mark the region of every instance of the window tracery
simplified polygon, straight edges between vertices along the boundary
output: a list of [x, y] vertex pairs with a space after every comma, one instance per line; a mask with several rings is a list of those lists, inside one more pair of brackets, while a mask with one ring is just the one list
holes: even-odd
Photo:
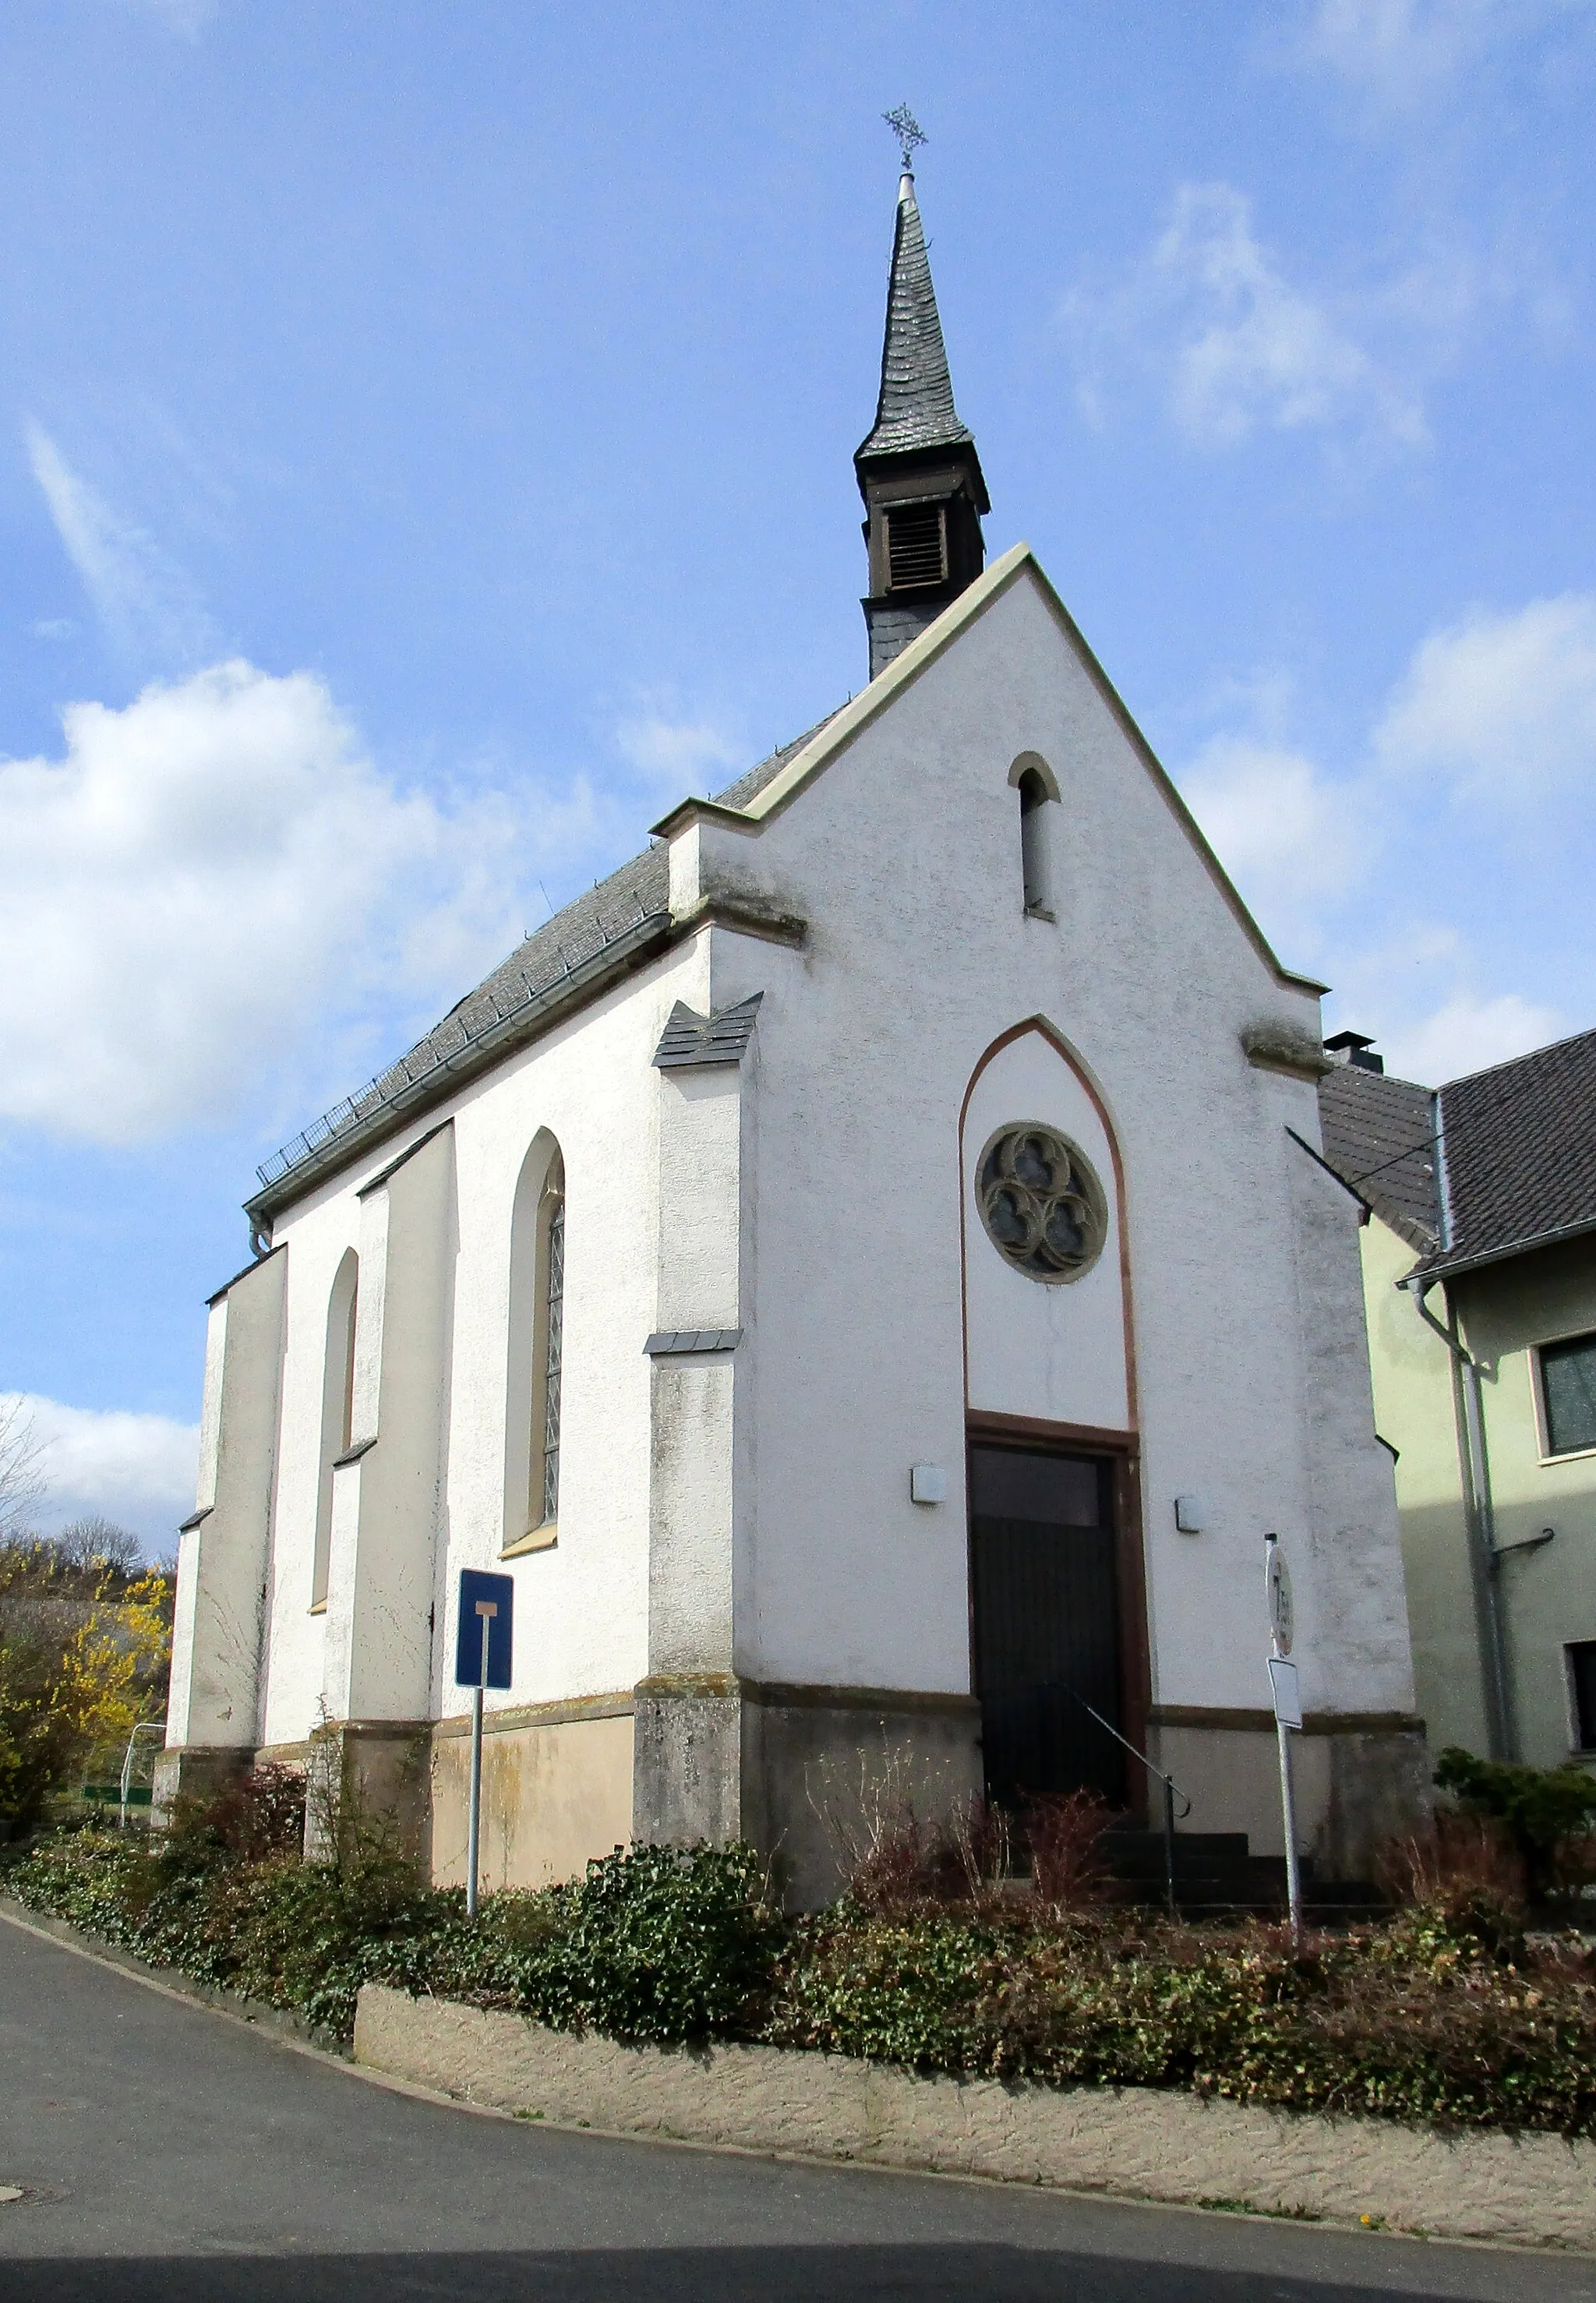
[[1107, 1239], [1107, 1198], [1097, 1175], [1079, 1146], [1056, 1130], [1037, 1123], [1011, 1125], [995, 1133], [983, 1151], [976, 1172], [976, 1196], [984, 1225], [995, 1248], [1015, 1270], [1046, 1284], [1068, 1283], [1082, 1278], [1098, 1261]]

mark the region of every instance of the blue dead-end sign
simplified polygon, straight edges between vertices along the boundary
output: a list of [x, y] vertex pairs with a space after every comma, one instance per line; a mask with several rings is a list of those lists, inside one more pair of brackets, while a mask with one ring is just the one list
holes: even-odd
[[[460, 1571], [455, 1677], [457, 1686], [509, 1689], [511, 1681], [513, 1579], [509, 1575], [464, 1569]], [[486, 1671], [483, 1670], [483, 1641], [485, 1624], [487, 1636]]]

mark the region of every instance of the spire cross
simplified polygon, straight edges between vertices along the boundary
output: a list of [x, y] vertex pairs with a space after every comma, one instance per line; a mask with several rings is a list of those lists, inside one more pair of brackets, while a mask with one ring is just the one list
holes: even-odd
[[928, 140], [907, 104], [901, 104], [881, 115], [900, 143], [902, 169], [905, 173], [912, 173], [914, 150]]

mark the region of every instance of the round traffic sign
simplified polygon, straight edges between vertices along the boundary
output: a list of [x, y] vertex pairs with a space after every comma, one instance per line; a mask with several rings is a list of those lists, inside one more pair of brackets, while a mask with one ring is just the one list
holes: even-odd
[[1279, 1543], [1271, 1542], [1268, 1548], [1266, 1583], [1271, 1626], [1276, 1649], [1283, 1657], [1290, 1654], [1294, 1630], [1294, 1610], [1290, 1574]]

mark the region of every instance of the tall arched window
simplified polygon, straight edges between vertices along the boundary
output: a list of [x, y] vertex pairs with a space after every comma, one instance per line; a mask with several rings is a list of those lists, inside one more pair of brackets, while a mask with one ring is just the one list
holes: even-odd
[[1021, 754], [1010, 771], [1009, 782], [1018, 794], [1023, 901], [1025, 912], [1050, 918], [1054, 916], [1053, 863], [1051, 843], [1059, 793], [1056, 782], [1039, 754]]
[[559, 1506], [563, 1337], [565, 1197], [563, 1163], [557, 1143], [542, 1133], [527, 1155], [517, 1187], [511, 1228], [503, 1549], [507, 1552], [545, 1548], [555, 1541]]
[[541, 1437], [541, 1515], [544, 1524], [556, 1523], [558, 1514], [563, 1313], [565, 1208], [562, 1166], [545, 1190], [543, 1249], [541, 1394], [535, 1409], [534, 1443]]
[[347, 1250], [339, 1265], [329, 1298], [325, 1353], [319, 1476], [313, 1565], [311, 1608], [325, 1608], [328, 1595], [334, 1465], [352, 1444], [354, 1362], [359, 1286], [359, 1259], [353, 1248]]

